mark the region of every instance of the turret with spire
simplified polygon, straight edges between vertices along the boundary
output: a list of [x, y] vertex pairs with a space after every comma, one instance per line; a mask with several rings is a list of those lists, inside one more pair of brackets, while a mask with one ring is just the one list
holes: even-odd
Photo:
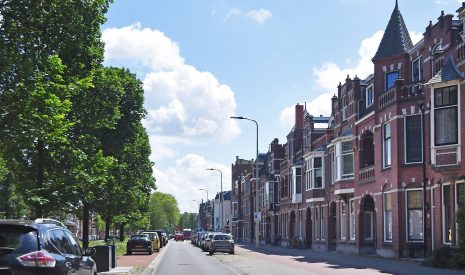
[[402, 16], [399, 9], [397, 0], [394, 8], [378, 49], [373, 59], [377, 59], [385, 57], [394, 56], [399, 54], [406, 53], [413, 45], [408, 31]]

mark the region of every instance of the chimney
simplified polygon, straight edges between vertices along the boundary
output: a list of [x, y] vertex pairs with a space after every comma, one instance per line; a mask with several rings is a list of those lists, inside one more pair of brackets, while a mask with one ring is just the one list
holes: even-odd
[[336, 95], [332, 95], [334, 96], [331, 98], [332, 113], [331, 113], [334, 117], [334, 115], [336, 111], [336, 106], [338, 99]]
[[297, 104], [295, 107], [295, 128], [298, 129], [303, 129], [303, 116], [304, 114], [303, 105]]

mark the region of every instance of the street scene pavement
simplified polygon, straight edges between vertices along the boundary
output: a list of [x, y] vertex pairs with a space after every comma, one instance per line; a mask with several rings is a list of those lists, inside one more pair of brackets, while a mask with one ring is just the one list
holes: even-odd
[[464, 274], [464, 271], [445, 269], [441, 269], [424, 266], [418, 261], [399, 259], [388, 259], [375, 256], [350, 255], [333, 252], [324, 252], [307, 249], [293, 249], [281, 247], [265, 246], [256, 247], [252, 244], [237, 244], [235, 250], [235, 254], [217, 253], [211, 256], [192, 245], [187, 241], [182, 242], [171, 242], [159, 253], [152, 255], [139, 255], [123, 256], [118, 259], [118, 267], [132, 266], [129, 272], [120, 272], [116, 271], [108, 274], [142, 274], [146, 275], [157, 274], [193, 274], [197, 275], [208, 274], [260, 274], [273, 275], [290, 274], [294, 275], [307, 274], [342, 274], [346, 275], [353, 274], [412, 274], [433, 275]]

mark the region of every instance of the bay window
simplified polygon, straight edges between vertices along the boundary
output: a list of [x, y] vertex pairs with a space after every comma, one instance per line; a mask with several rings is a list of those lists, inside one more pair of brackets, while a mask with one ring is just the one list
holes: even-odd
[[353, 178], [354, 168], [353, 151], [352, 144], [351, 140], [346, 142], [336, 143], [336, 148], [337, 170], [337, 179], [339, 180], [344, 179]]
[[436, 146], [454, 144], [458, 144], [458, 101], [457, 86], [451, 86], [447, 87], [439, 88], [434, 90], [434, 132], [435, 144]]

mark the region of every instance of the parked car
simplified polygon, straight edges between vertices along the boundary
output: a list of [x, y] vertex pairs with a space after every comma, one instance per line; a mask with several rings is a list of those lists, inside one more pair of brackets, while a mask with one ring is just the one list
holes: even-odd
[[160, 250], [161, 244], [161, 240], [159, 238], [157, 233], [155, 232], [142, 232], [143, 235], [147, 235], [149, 239], [152, 243], [152, 250], [156, 250], [158, 253]]
[[223, 233], [219, 233], [214, 235], [209, 246], [209, 255], [213, 255], [216, 252], [227, 252], [230, 254], [234, 254], [234, 242], [231, 235]]
[[211, 232], [207, 234], [205, 239], [203, 247], [203, 251], [209, 251], [210, 245], [213, 238], [215, 234]]
[[97, 267], [91, 256], [96, 252], [92, 247], [83, 253], [79, 244], [73, 235], [61, 222], [50, 219], [37, 219], [33, 221], [6, 219], [8, 220], [0, 220], [0, 274], [48, 274], [52, 275], [57, 274], [72, 274], [77, 270], [83, 275], [87, 274], [92, 275], [97, 273]]
[[132, 235], [130, 239], [128, 241], [126, 247], [126, 255], [130, 255], [134, 252], [146, 252], [150, 255], [153, 254], [152, 243], [148, 236], [148, 235], [141, 234], [139, 235]]
[[209, 232], [205, 231], [199, 231], [201, 232], [197, 232], [196, 235], [195, 243], [194, 244], [199, 247], [200, 247], [203, 236], [207, 234]]

